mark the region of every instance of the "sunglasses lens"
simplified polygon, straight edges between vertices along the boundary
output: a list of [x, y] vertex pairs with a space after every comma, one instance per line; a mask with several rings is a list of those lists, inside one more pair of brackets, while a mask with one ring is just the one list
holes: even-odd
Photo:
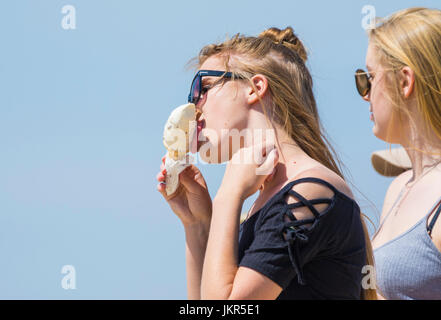
[[193, 81], [190, 92], [189, 101], [190, 102], [196, 104], [197, 104], [200, 94], [200, 79], [202, 79], [198, 76], [197, 75]]
[[355, 74], [355, 78], [357, 90], [362, 97], [366, 96], [368, 94], [370, 87], [369, 79], [368, 78], [367, 74], [364, 70], [358, 69]]

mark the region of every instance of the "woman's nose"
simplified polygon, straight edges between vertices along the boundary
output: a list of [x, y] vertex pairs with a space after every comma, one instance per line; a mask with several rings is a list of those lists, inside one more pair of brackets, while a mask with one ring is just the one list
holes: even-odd
[[199, 109], [199, 110], [202, 114], [202, 108], [205, 103], [205, 98], [206, 100], [205, 94], [203, 97], [202, 95], [196, 105], [196, 108]]

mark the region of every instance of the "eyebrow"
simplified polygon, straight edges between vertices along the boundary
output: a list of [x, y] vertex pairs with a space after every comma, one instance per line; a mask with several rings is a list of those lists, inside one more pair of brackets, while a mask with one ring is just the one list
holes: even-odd
[[218, 78], [218, 79], [214, 77], [205, 77], [203, 78], [202, 79], [202, 85], [214, 85], [221, 82], [223, 78]]
[[366, 68], [368, 69], [369, 73], [372, 69], [369, 65], [366, 65]]
[[203, 77], [202, 80], [202, 85], [204, 85], [213, 84], [215, 80], [215, 78], [211, 77]]

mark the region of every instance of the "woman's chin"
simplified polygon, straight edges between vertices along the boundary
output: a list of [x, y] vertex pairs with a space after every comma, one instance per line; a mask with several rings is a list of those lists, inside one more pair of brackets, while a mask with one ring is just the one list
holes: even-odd
[[214, 164], [220, 164], [229, 161], [231, 157], [228, 153], [228, 150], [224, 150], [224, 152], [222, 152], [222, 148], [218, 145], [213, 145], [209, 140], [202, 142], [199, 147], [198, 145], [198, 150], [199, 158], [203, 161], [207, 163]]
[[386, 142], [387, 142], [384, 136], [380, 130], [378, 130], [378, 128], [374, 125], [373, 129], [372, 130], [372, 131], [376, 138], [377, 138]]
[[375, 124], [372, 130], [373, 134], [379, 139], [389, 144], [400, 144], [400, 139], [396, 137], [394, 137], [394, 135], [389, 134], [384, 130], [380, 130]]
[[218, 163], [218, 158], [215, 151], [214, 153], [213, 150], [213, 145], [208, 141], [204, 141], [199, 143], [201, 144], [199, 145], [198, 146], [198, 150], [199, 158], [203, 161], [207, 163]]

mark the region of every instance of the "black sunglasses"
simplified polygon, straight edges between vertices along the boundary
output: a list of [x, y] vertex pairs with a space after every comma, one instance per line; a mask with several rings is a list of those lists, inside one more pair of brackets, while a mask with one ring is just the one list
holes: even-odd
[[[205, 76], [213, 76], [218, 77], [229, 78], [229, 79], [233, 77], [233, 73], [231, 72], [211, 70], [199, 70], [196, 74], [192, 82], [189, 95], [188, 98], [188, 102], [196, 105], [199, 101], [203, 90], [202, 87], [202, 77]], [[236, 74], [234, 74], [234, 77], [240, 79], [243, 78]]]
[[357, 69], [355, 73], [355, 77], [356, 87], [359, 94], [363, 97], [364, 97], [368, 94], [371, 89], [371, 80], [372, 76], [370, 75], [365, 71], [361, 69]]

